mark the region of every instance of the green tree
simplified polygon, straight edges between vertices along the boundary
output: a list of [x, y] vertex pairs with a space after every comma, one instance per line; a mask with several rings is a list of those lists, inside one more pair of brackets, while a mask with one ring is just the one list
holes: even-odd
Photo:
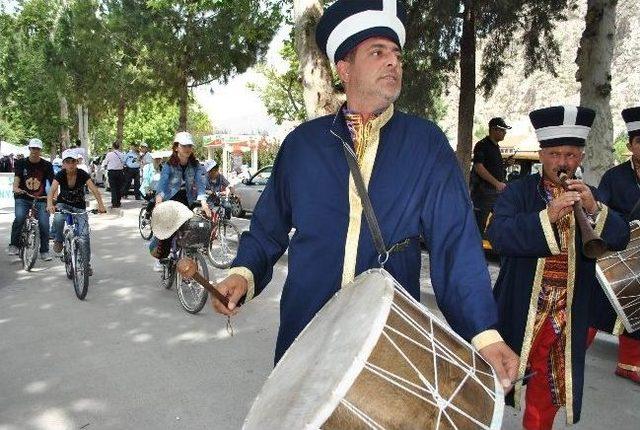
[[2, 14], [1, 37], [5, 48], [0, 55], [0, 83], [2, 91], [0, 95], [0, 115], [14, 131], [18, 140], [24, 140], [30, 137], [37, 136], [43, 140], [49, 149], [50, 144], [59, 140], [61, 134], [68, 126], [68, 118], [63, 118], [60, 109], [60, 95], [64, 93], [67, 83], [61, 71], [61, 66], [55, 45], [52, 39], [52, 32], [58, 22], [60, 10], [60, 2], [49, 2], [42, 0], [31, 0], [22, 4], [14, 14]]
[[[149, 146], [150, 150], [171, 149], [172, 140], [179, 127], [179, 110], [174, 102], [163, 96], [156, 96], [142, 100], [127, 110], [124, 120], [123, 140], [125, 149], [130, 143], [145, 141]], [[209, 118], [196, 103], [191, 102], [189, 109], [189, 122], [186, 129], [193, 134], [196, 141], [196, 155], [201, 159], [206, 156], [202, 137], [213, 132]], [[113, 115], [105, 115], [103, 120], [98, 122], [92, 129], [90, 134], [95, 153], [103, 153], [108, 150], [115, 139], [117, 127], [117, 117]]]
[[[446, 87], [450, 73], [457, 64], [460, 70], [460, 89], [457, 148], [458, 157], [464, 173], [469, 172], [473, 134], [474, 112], [476, 93], [480, 91], [486, 96], [490, 95], [508, 64], [505, 54], [511, 46], [520, 46], [524, 49], [527, 66], [525, 72], [526, 77], [538, 69], [546, 69], [555, 74], [554, 66], [559, 58], [559, 48], [552, 32], [558, 22], [566, 20], [566, 11], [575, 5], [575, 0], [504, 0], [500, 1], [480, 0], [410, 0], [408, 4], [407, 42], [404, 52], [405, 85], [401, 102], [413, 112], [437, 118], [442, 112], [438, 97]], [[483, 41], [480, 75], [476, 79], [476, 49], [479, 40]]]
[[285, 41], [280, 53], [281, 58], [287, 62], [288, 68], [285, 72], [281, 74], [273, 67], [264, 62], [257, 65], [256, 70], [264, 76], [266, 80], [266, 85], [260, 86], [254, 83], [247, 84], [249, 88], [258, 93], [261, 100], [265, 106], [269, 115], [273, 117], [278, 125], [286, 121], [300, 122], [306, 120], [306, 112], [303, 97], [303, 92], [300, 71], [300, 66], [296, 51], [291, 41]]
[[[180, 112], [179, 128], [185, 129], [187, 124], [189, 93], [191, 88], [215, 81], [227, 81], [233, 74], [242, 73], [264, 55], [273, 36], [281, 21], [281, 15], [277, 4], [271, 0], [148, 0], [138, 1], [136, 11], [129, 16], [129, 20], [135, 20], [132, 26], [138, 31], [149, 51], [149, 64], [153, 70], [156, 82], [163, 87], [169, 97], [178, 101]], [[144, 26], [135, 26], [142, 21]]]
[[617, 164], [623, 163], [629, 159], [630, 152], [627, 146], [629, 140], [627, 132], [621, 132], [617, 137], [614, 142], [613, 147], [613, 157]]
[[614, 137], [613, 130], [613, 121], [611, 111], [612, 74], [611, 70], [616, 37], [616, 8], [617, 0], [588, 0], [585, 18], [585, 29], [581, 38], [576, 60], [578, 67], [576, 75], [576, 80], [581, 83], [580, 94], [580, 105], [594, 109], [597, 113], [587, 140], [584, 177], [588, 183], [598, 183], [606, 170], [610, 168], [614, 160], [611, 143]]

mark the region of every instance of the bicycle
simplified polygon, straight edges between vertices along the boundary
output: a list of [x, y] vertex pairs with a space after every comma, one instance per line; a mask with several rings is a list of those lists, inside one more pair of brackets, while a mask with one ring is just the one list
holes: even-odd
[[79, 234], [79, 226], [77, 220], [77, 216], [89, 213], [95, 214], [99, 212], [97, 209], [74, 212], [56, 208], [56, 213], [60, 213], [66, 215], [63, 235], [63, 246], [61, 258], [65, 265], [65, 270], [67, 278], [73, 280], [74, 290], [76, 295], [80, 300], [84, 300], [88, 291], [89, 277], [89, 264], [90, 264], [87, 246], [85, 241]]
[[219, 204], [211, 216], [212, 226], [209, 244], [207, 251], [207, 256], [212, 265], [217, 268], [224, 269], [229, 268], [237, 253], [239, 242], [240, 232], [238, 228], [234, 223], [230, 221], [231, 215], [231, 208], [230, 197], [223, 193], [215, 193], [219, 198]]
[[208, 299], [208, 293], [196, 280], [184, 278], [176, 269], [177, 262], [184, 257], [190, 258], [196, 262], [198, 271], [208, 280], [208, 268], [202, 252], [208, 247], [211, 226], [210, 221], [201, 214], [196, 212], [193, 218], [185, 223], [178, 231], [171, 240], [171, 246], [168, 257], [159, 260], [163, 267], [160, 283], [165, 289], [169, 289], [175, 284], [179, 302], [186, 311], [192, 314], [196, 314], [201, 311]]
[[19, 255], [25, 271], [30, 271], [33, 267], [37, 258], [38, 253], [40, 246], [41, 240], [39, 228], [37, 202], [46, 199], [46, 196], [36, 197], [28, 193], [23, 193], [32, 198], [32, 204], [29, 210], [21, 231], [19, 245], [18, 244]]
[[143, 196], [145, 200], [146, 200], [139, 212], [138, 225], [139, 230], [141, 237], [145, 240], [150, 240], [153, 235], [151, 224], [151, 218], [153, 207], [153, 205], [149, 211], [149, 203], [155, 199], [155, 191], [151, 195]]

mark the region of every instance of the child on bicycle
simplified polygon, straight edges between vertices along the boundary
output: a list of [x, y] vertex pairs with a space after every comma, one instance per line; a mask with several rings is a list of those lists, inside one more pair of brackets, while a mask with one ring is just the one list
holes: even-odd
[[[100, 192], [90, 178], [89, 174], [77, 168], [77, 154], [74, 150], [66, 149], [62, 155], [63, 169], [55, 177], [47, 197], [47, 210], [54, 215], [53, 227], [56, 233], [54, 241], [54, 250], [58, 255], [62, 250], [63, 230], [65, 215], [61, 213], [56, 213], [56, 208], [72, 212], [85, 212], [86, 204], [84, 192], [85, 184], [93, 194], [98, 204], [98, 212], [106, 214], [106, 210]], [[76, 216], [80, 237], [84, 238], [87, 254], [90, 260], [90, 243], [88, 219], [87, 213]], [[53, 200], [57, 194], [57, 203], [54, 207]], [[89, 276], [93, 270], [89, 264]]]
[[229, 181], [219, 172], [219, 167], [215, 161], [209, 161], [205, 164], [206, 176], [206, 188], [207, 200], [210, 206], [220, 206], [220, 199], [218, 194], [226, 191], [229, 185]]

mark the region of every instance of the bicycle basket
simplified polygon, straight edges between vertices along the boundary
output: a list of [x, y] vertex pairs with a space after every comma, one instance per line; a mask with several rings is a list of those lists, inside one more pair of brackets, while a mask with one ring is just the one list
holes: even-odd
[[207, 248], [209, 244], [212, 227], [211, 222], [199, 216], [195, 216], [183, 224], [183, 225], [180, 229], [180, 233], [178, 237], [178, 245], [183, 248], [198, 248], [203, 247]]

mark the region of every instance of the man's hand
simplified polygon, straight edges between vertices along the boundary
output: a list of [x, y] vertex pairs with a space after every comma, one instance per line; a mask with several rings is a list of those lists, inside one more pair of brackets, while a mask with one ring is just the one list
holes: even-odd
[[574, 203], [581, 200], [579, 192], [573, 191], [566, 191], [550, 202], [547, 211], [549, 219], [551, 223], [555, 223], [564, 216], [572, 212]]
[[99, 203], [97, 208], [99, 213], [107, 213], [107, 211], [103, 203]]
[[53, 205], [47, 205], [47, 206], [46, 210], [52, 215], [56, 214], [55, 213], [56, 207]]
[[502, 192], [506, 189], [507, 185], [506, 183], [502, 182], [498, 182], [498, 185], [497, 183], [496, 188], [498, 192]]
[[506, 394], [513, 388], [512, 383], [517, 377], [519, 365], [519, 357], [507, 346], [505, 342], [501, 341], [486, 346], [479, 351], [480, 355], [489, 363], [495, 372]]
[[597, 211], [597, 203], [589, 187], [583, 181], [579, 180], [571, 179], [566, 181], [569, 190], [573, 191], [578, 192], [581, 200], [583, 208], [589, 213], [592, 214]]
[[248, 290], [248, 282], [243, 276], [236, 274], [232, 274], [215, 286], [222, 295], [228, 298], [229, 302], [228, 308], [226, 307], [212, 295], [212, 306], [215, 311], [224, 315], [231, 316], [237, 314], [238, 310], [236, 307], [241, 298], [245, 296]]

